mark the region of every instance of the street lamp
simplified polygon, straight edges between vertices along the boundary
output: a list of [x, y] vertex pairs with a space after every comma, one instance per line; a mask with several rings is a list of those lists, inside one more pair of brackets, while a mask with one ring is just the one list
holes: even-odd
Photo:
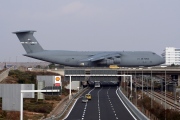
[[152, 110], [153, 103], [152, 98], [153, 100], [152, 89], [153, 85], [154, 87], [152, 77], [152, 67], [148, 67], [148, 69], [151, 69], [151, 77], [150, 75], [151, 83], [151, 108]]
[[[161, 78], [161, 95], [164, 96], [163, 93], [163, 80]], [[166, 85], [166, 74], [166, 72], [165, 74], [164, 81]], [[161, 105], [163, 101], [163, 97], [161, 97]], [[165, 87], [165, 99], [166, 97], [166, 86]], [[161, 66], [161, 68], [164, 68], [168, 66], [166, 66]]]
[[[124, 93], [126, 93], [125, 82], [125, 76], [124, 77], [123, 75], [123, 80], [124, 86], [123, 84], [124, 89], [123, 87]], [[125, 71], [124, 70], [124, 75], [125, 75]]]
[[[130, 85], [130, 94], [129, 97], [131, 101], [133, 96], [132, 95], [132, 76], [130, 77], [128, 77], [128, 81]], [[128, 68], [129, 70], [128, 71], [132, 68]], [[130, 72], [129, 71], [129, 73], [130, 73]]]
[[[171, 84], [169, 83], [173, 83], [174, 82], [170, 82], [166, 84], [165, 85], [165, 120], [166, 120], [166, 85]], [[165, 71], [165, 76], [166, 74], [166, 69]], [[166, 80], [166, 77], [165, 78]], [[176, 99], [176, 98], [175, 97], [175, 99]]]
[[[165, 86], [165, 120], [166, 120], [166, 84]], [[166, 83], [166, 68], [165, 70], [165, 85]]]
[[[127, 93], [127, 98], [129, 98], [128, 95], [129, 95], [128, 92], [128, 77], [126, 77], [126, 81]], [[127, 76], [128, 74], [128, 69], [127, 71]]]
[[137, 85], [136, 72], [136, 68], [132, 68], [135, 70], [135, 78], [134, 76], [135, 80], [134, 78], [135, 83], [134, 81], [135, 85], [134, 83], [135, 87], [136, 99], [136, 107], [137, 105]]
[[[165, 70], [165, 74], [164, 78], [165, 86], [165, 111], [166, 109], [166, 85], [168, 84], [170, 83], [168, 83], [166, 84], [166, 69]], [[161, 66], [161, 68], [165, 68], [168, 66]], [[162, 83], [161, 82], [161, 84], [162, 84]]]
[[142, 89], [142, 100], [143, 98], [143, 68], [138, 68], [141, 69], [142, 69], [142, 87], [141, 85]]

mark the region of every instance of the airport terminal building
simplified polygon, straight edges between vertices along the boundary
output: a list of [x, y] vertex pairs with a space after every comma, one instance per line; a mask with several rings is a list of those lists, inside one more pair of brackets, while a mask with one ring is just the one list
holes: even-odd
[[180, 65], [180, 48], [170, 47], [166, 47], [163, 54], [162, 54], [165, 59], [165, 64], [168, 65], [172, 65], [172, 64], [176, 65]]

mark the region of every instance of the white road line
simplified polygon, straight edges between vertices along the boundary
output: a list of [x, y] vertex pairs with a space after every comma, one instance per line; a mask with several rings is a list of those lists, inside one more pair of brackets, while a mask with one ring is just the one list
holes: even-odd
[[[118, 119], [118, 117], [117, 117], [113, 106], [110, 100], [110, 97], [108, 96], [108, 97], [111, 107], [116, 119]], [[109, 93], [110, 87], [107, 91], [107, 96], [108, 94], [109, 95], [108, 91]]]
[[87, 104], [87, 102], [86, 102], [83, 113], [82, 118], [83, 120], [85, 115]]
[[[84, 109], [82, 116], [82, 120], [84, 119], [87, 106], [87, 104], [86, 102]], [[92, 89], [92, 90], [88, 92], [90, 94], [95, 88]]]
[[137, 120], [135, 117], [127, 107], [122, 100], [117, 92], [118, 90], [118, 89], [117, 87], [116, 93], [120, 100], [122, 102], [124, 106], [128, 111], [135, 120]]
[[76, 103], [78, 99], [76, 99], [74, 103], [69, 112], [64, 119], [66, 119], [69, 115], [74, 107], [74, 106]]
[[92, 89], [92, 90], [87, 93], [90, 94], [95, 88]]
[[99, 120], [100, 120], [100, 111], [99, 98], [99, 92], [102, 90], [103, 86], [98, 92], [97, 96], [98, 94], [98, 108], [99, 116]]

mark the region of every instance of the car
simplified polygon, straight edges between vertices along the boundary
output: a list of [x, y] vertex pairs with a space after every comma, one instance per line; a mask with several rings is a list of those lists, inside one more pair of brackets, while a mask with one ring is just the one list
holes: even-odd
[[91, 94], [86, 94], [85, 97], [86, 98], [89, 100], [91, 100], [92, 96], [91, 98]]
[[87, 103], [88, 101], [88, 99], [84, 97], [83, 96], [82, 101], [83, 103]]

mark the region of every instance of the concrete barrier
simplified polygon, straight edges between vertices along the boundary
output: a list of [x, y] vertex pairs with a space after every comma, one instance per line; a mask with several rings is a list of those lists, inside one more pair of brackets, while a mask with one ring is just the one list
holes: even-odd
[[1, 73], [0, 76], [0, 82], [8, 76], [10, 70], [15, 69], [12, 67], [10, 68], [9, 68]]
[[125, 104], [129, 109], [132, 113], [132, 114], [136, 116], [137, 119], [138, 117], [138, 120], [149, 120], [149, 118], [148, 118], [135, 106], [130, 102], [128, 98], [124, 95], [120, 89], [119, 87], [118, 92], [118, 93]]

